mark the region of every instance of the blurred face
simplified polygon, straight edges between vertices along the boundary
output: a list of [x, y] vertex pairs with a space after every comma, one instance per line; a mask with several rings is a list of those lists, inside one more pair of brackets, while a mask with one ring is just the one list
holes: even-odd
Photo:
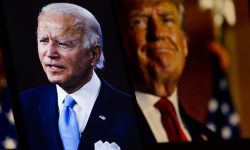
[[[142, 0], [138, 3], [131, 4], [132, 7], [127, 8], [128, 12], [124, 13], [127, 15], [126, 25], [128, 26], [122, 28], [126, 49], [126, 54], [130, 64], [132, 71], [136, 90], [152, 93], [161, 96], [167, 96], [174, 89], [183, 70], [187, 53], [186, 41], [181, 29], [181, 27], [176, 6], [168, 0], [150, 1]], [[161, 92], [165, 89], [170, 91], [168, 94]]]
[[78, 27], [73, 27], [75, 22], [74, 18], [57, 15], [53, 15], [45, 14], [39, 18], [37, 33], [38, 39], [38, 50], [40, 61], [49, 81], [52, 83], [59, 85], [67, 91], [72, 92], [78, 89], [90, 79], [92, 75], [92, 69], [95, 65], [92, 61], [92, 55], [90, 51], [83, 48], [82, 40], [83, 36], [82, 32]]

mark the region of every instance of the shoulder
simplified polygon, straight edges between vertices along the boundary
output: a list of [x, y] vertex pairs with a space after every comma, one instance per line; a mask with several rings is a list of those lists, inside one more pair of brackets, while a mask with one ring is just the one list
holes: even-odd
[[196, 133], [198, 137], [199, 135], [201, 139], [202, 140], [217, 140], [219, 139], [219, 135], [215, 132], [214, 132], [209, 129], [204, 125], [193, 119], [193, 120], [189, 122], [192, 123], [192, 128], [191, 125], [189, 126], [191, 131], [191, 134], [195, 135]]
[[185, 112], [184, 108], [182, 108], [179, 104], [180, 108], [180, 112], [185, 124], [185, 126], [187, 126], [189, 133], [190, 133], [193, 140], [194, 141], [202, 141], [213, 140], [217, 140], [219, 139], [219, 135], [215, 132], [214, 132], [209, 129], [203, 124], [199, 122], [190, 116]]
[[131, 115], [135, 115], [135, 113], [136, 101], [128, 94], [120, 91], [111, 86], [109, 83], [103, 80], [102, 80], [101, 84], [101, 88], [99, 94], [95, 103], [95, 106], [102, 107], [101, 109], [107, 109], [105, 110], [113, 113], [113, 114]]
[[46, 96], [47, 94], [47, 96], [52, 94], [53, 93], [57, 94], [56, 93], [56, 86], [54, 85], [45, 85], [43, 86], [37, 87], [30, 89], [24, 91], [20, 93], [20, 101], [23, 108], [28, 107], [31, 105], [34, 106], [44, 99]]
[[52, 85], [45, 85], [29, 89], [24, 91], [20, 93], [20, 97], [22, 98], [26, 98], [36, 96], [42, 96], [40, 95], [45, 93], [54, 91], [56, 88], [56, 86], [51, 84]]
[[107, 94], [117, 97], [127, 99], [131, 99], [131, 96], [127, 93], [121, 91], [115, 88], [106, 81], [104, 79], [103, 81], [102, 79], [101, 84], [100, 94]]

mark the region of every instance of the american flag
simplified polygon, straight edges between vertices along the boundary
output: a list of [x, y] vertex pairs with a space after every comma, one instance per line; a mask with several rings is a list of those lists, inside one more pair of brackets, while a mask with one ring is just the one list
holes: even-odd
[[9, 93], [7, 88], [5, 88], [1, 90], [0, 99], [0, 149], [16, 149], [17, 147], [17, 138], [15, 130], [14, 120], [9, 98]]
[[213, 65], [214, 84], [213, 95], [211, 99], [209, 100], [208, 105], [208, 111], [207, 127], [216, 132], [222, 137], [220, 138], [227, 140], [240, 138], [240, 131], [239, 126], [240, 120], [239, 116], [236, 111], [231, 98], [230, 93], [228, 82], [224, 72], [220, 67], [218, 62], [218, 58], [214, 56], [212, 67]]

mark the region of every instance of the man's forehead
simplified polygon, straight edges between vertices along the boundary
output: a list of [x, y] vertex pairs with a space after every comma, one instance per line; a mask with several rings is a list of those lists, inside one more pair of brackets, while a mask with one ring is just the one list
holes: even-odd
[[168, 4], [175, 5], [176, 7], [174, 0], [123, 0], [122, 5], [122, 7], [126, 7], [128, 9], [140, 9], [144, 7], [151, 6], [155, 6], [161, 4]]
[[141, 3], [137, 3], [138, 1], [139, 0], [134, 0], [137, 2], [133, 2], [124, 7], [128, 10], [123, 12], [128, 12], [128, 14], [125, 14], [131, 16], [136, 15], [141, 13], [148, 14], [146, 13], [156, 12], [160, 14], [164, 13], [167, 14], [176, 13], [178, 10], [175, 4], [170, 0], [156, 0], [150, 1], [146, 0], [142, 0]]
[[47, 14], [40, 16], [38, 22], [38, 31], [39, 29], [58, 30], [64, 30], [73, 29], [73, 26], [75, 21], [71, 18], [67, 16], [58, 15], [54, 15]]
[[48, 36], [48, 35], [53, 37], [54, 38], [62, 38], [62, 37], [70, 39], [80, 38], [82, 34], [82, 33], [79, 29], [74, 27], [72, 24], [72, 23], [61, 21], [63, 20], [53, 20], [53, 18], [42, 18], [40, 19], [39, 19], [37, 32], [38, 36], [39, 37]]
[[151, 12], [155, 11], [159, 13], [170, 13], [177, 12], [177, 11], [176, 7], [172, 4], [168, 3], [159, 3], [161, 4], [146, 5], [142, 5], [139, 7], [137, 7], [131, 8], [129, 12], [131, 13], [132, 12]]
[[42, 20], [44, 21], [39, 21], [39, 26], [37, 26], [41, 29], [53, 29], [62, 30], [64, 27], [65, 29], [64, 25], [59, 23], [48, 21]]
[[60, 23], [61, 25], [62, 26], [69, 25], [74, 24], [74, 23], [76, 19], [77, 18], [72, 17], [74, 16], [58, 15], [52, 14], [48, 14], [44, 13], [46, 14], [41, 15], [38, 20], [38, 24], [55, 24], [55, 23], [59, 25]]

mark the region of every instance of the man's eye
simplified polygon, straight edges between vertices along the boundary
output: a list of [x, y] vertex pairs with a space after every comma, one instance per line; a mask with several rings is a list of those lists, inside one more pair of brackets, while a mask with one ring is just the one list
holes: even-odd
[[58, 44], [56, 44], [60, 47], [65, 48], [69, 48], [69, 44], [62, 42], [58, 42]]
[[162, 20], [163, 24], [167, 25], [171, 25], [175, 23], [175, 22], [174, 18], [168, 17], [166, 18], [162, 18]]
[[132, 20], [130, 24], [131, 27], [135, 29], [143, 29], [147, 27], [147, 19], [141, 18], [136, 18]]
[[44, 39], [40, 39], [39, 42], [44, 44], [49, 42], [49, 40], [45, 38]]

